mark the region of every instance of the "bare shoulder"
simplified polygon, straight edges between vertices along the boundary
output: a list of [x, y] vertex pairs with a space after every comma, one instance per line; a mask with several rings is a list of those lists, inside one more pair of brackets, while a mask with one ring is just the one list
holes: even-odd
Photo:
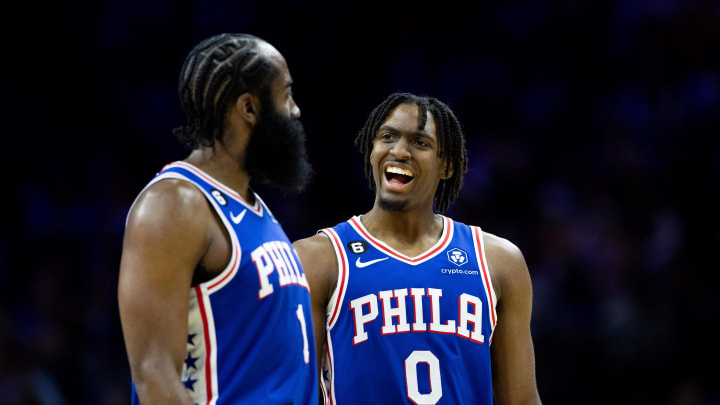
[[313, 272], [331, 270], [337, 266], [337, 262], [332, 244], [329, 238], [324, 233], [319, 233], [313, 236], [295, 241], [293, 245], [296, 250], [306, 272]]
[[494, 288], [499, 300], [504, 290], [523, 282], [529, 277], [528, 270], [524, 257], [520, 249], [510, 241], [506, 239], [487, 232], [483, 232], [483, 239], [486, 257]]
[[153, 246], [157, 248], [172, 246], [172, 250], [185, 249], [192, 246], [193, 250], [200, 250], [206, 248], [209, 241], [210, 234], [208, 225], [212, 219], [212, 213], [205, 197], [200, 190], [186, 181], [171, 179], [166, 179], [152, 185], [142, 192], [133, 206], [129, 214], [125, 236], [125, 246]]
[[332, 295], [338, 278], [338, 268], [337, 261], [332, 243], [328, 237], [323, 233], [319, 233], [313, 236], [295, 241], [293, 245], [297, 253], [309, 282], [312, 295], [324, 302], [328, 298]]
[[133, 206], [128, 219], [128, 225], [140, 221], [152, 221], [165, 218], [177, 218], [177, 215], [187, 214], [188, 218], [198, 213], [196, 210], [207, 207], [206, 199], [200, 190], [186, 181], [171, 179], [166, 179], [153, 184], [141, 193]]

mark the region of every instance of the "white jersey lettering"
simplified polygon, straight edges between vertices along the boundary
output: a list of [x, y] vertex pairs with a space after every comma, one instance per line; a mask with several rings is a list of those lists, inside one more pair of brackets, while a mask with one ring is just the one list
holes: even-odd
[[429, 328], [430, 332], [445, 334], [454, 334], [456, 331], [454, 320], [448, 320], [446, 324], [440, 324], [440, 305], [439, 300], [442, 295], [442, 289], [428, 288], [427, 291], [428, 296], [431, 297], [431, 304], [432, 320]]
[[[383, 304], [383, 319], [384, 323], [381, 332], [382, 335], [408, 332], [410, 331], [410, 326], [407, 322], [407, 315], [405, 298], [408, 294], [407, 289], [398, 289], [394, 290], [380, 291], [378, 295]], [[391, 301], [393, 297], [396, 299], [397, 307], [393, 308]], [[394, 326], [392, 318], [398, 317], [398, 324]]]
[[257, 298], [262, 299], [273, 293], [274, 289], [269, 280], [269, 275], [273, 273], [274, 269], [272, 262], [266, 250], [262, 246], [258, 246], [251, 254], [251, 258], [257, 269], [259, 279], [260, 287]]
[[[457, 329], [457, 335], [467, 339], [468, 338], [473, 341], [479, 343], [484, 343], [484, 336], [481, 332], [482, 318], [482, 301], [477, 297], [475, 297], [466, 293], [462, 293], [459, 299], [459, 325]], [[467, 329], [468, 323], [472, 323], [473, 327], [473, 331], [471, 332]], [[474, 310], [472, 313], [468, 311], [470, 304]]]
[[[368, 340], [368, 335], [363, 326], [377, 317], [378, 313], [378, 309], [377, 296], [374, 294], [368, 294], [368, 295], [352, 300], [350, 304], [350, 307], [354, 314], [355, 326], [355, 335], [353, 339], [353, 345], [358, 344]], [[363, 313], [363, 306], [367, 304], [369, 308], [368, 313]]]
[[278, 242], [273, 241], [271, 242], [266, 242], [263, 246], [268, 253], [278, 273], [278, 281], [280, 286], [286, 286], [292, 282], [289, 271], [288, 266], [283, 257], [280, 249], [278, 249]]
[[[483, 304], [481, 298], [465, 293], [461, 294], [458, 298], [459, 307], [457, 320], [449, 319], [445, 323], [441, 323], [440, 299], [443, 295], [441, 289], [427, 288], [410, 288], [409, 292], [413, 303], [411, 311], [407, 306], [408, 288], [378, 291], [377, 295], [369, 294], [351, 301], [350, 308], [353, 314], [355, 333], [353, 340], [354, 345], [365, 342], [369, 339], [369, 335], [365, 328], [367, 324], [375, 320], [379, 314], [378, 297], [382, 302], [382, 316], [383, 324], [380, 331], [382, 335], [411, 332], [418, 333], [429, 331], [434, 333], [453, 334], [480, 344], [484, 343], [485, 336], [482, 332], [482, 320]], [[425, 296], [429, 297], [432, 315], [432, 319], [429, 328], [424, 321], [423, 308], [423, 300]], [[415, 317], [412, 325], [407, 322], [410, 316]], [[472, 323], [472, 330], [468, 327]]]
[[309, 288], [305, 274], [301, 272], [299, 267], [295, 259], [295, 255], [292, 253], [294, 252], [288, 244], [283, 242], [282, 245], [284, 255], [291, 265], [294, 273], [298, 284], [306, 288]]
[[412, 332], [423, 332], [427, 330], [427, 326], [424, 322], [423, 316], [422, 297], [425, 296], [425, 288], [411, 288], [410, 295], [413, 296], [414, 320], [412, 327]]
[[260, 289], [258, 294], [259, 300], [273, 293], [274, 289], [269, 277], [273, 273], [277, 270], [277, 283], [281, 288], [290, 285], [299, 285], [305, 288], [309, 288], [306, 278], [295, 258], [294, 253], [287, 242], [281, 241], [270, 241], [256, 248], [251, 254], [251, 258], [257, 269], [258, 273]]

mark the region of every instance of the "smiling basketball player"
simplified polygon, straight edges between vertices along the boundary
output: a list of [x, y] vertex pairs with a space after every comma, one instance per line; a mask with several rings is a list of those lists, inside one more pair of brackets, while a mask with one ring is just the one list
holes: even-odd
[[435, 213], [444, 211], [457, 198], [467, 166], [463, 134], [457, 119], [447, 106], [436, 99], [395, 93], [374, 109], [355, 142], [364, 154], [366, 174], [376, 191], [375, 202], [370, 211], [294, 244], [310, 283], [318, 360], [321, 365], [321, 390], [326, 404], [494, 404], [540, 404], [535, 378], [533, 346], [530, 331], [532, 288], [528, 270], [520, 250], [509, 241]]

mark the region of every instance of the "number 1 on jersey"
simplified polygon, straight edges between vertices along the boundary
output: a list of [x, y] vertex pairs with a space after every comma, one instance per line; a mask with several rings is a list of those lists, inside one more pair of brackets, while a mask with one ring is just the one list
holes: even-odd
[[307, 335], [307, 331], [303, 308], [302, 304], [299, 304], [296, 312], [298, 320], [299, 321], [303, 338], [303, 350], [304, 360], [305, 364], [309, 364], [309, 356], [310, 358], [309, 352]]
[[[405, 359], [405, 369], [407, 392], [407, 396], [415, 403], [419, 405], [436, 404], [442, 396], [442, 391], [441, 378], [438, 358], [430, 351], [414, 351]], [[417, 375], [417, 363], [427, 363], [429, 370], [430, 392], [426, 394], [420, 394], [419, 389]]]

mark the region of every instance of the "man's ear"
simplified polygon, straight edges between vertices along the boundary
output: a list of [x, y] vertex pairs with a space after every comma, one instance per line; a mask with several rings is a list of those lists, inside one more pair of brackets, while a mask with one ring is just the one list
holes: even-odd
[[439, 177], [443, 180], [446, 180], [452, 177], [454, 173], [454, 168], [452, 162], [445, 158], [445, 162], [442, 168], [441, 176]]
[[240, 95], [234, 104], [234, 108], [237, 114], [247, 122], [252, 127], [256, 126], [260, 111], [260, 103], [258, 98], [249, 92], [247, 92]]

